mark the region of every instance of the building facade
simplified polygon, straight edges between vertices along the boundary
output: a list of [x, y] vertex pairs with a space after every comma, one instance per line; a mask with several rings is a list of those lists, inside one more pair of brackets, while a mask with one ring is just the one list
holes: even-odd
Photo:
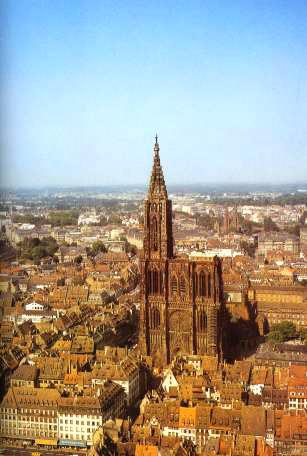
[[20, 439], [27, 440], [48, 439], [47, 444], [56, 445], [56, 441], [58, 433], [57, 408], [60, 398], [60, 394], [56, 389], [48, 388], [44, 389], [28, 387], [11, 387], [8, 391], [0, 405], [0, 438]]
[[175, 255], [172, 228], [172, 203], [168, 197], [159, 155], [159, 145], [156, 136], [156, 142], [154, 148], [154, 159], [148, 195], [144, 205], [144, 236], [143, 251], [140, 258], [141, 278], [141, 298], [139, 343], [142, 353], [153, 357], [157, 363], [164, 364], [168, 363], [178, 354], [205, 354], [222, 357], [223, 314], [224, 314], [221, 267], [220, 259], [213, 257], [189, 260], [187, 257]]
[[305, 226], [301, 227], [300, 230], [300, 242], [301, 246], [307, 246], [307, 226], [305, 223]]
[[271, 232], [269, 233], [263, 233], [258, 236], [258, 244], [257, 253], [258, 257], [266, 257], [269, 252], [280, 251], [284, 251], [289, 252], [294, 255], [299, 255], [300, 249], [300, 241], [298, 236], [292, 235], [288, 233]]

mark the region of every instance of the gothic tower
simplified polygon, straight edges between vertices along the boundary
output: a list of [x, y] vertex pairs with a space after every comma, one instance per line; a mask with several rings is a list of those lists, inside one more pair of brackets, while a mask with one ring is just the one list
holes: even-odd
[[173, 257], [172, 215], [172, 204], [168, 197], [162, 169], [160, 162], [158, 138], [156, 137], [154, 148], [154, 159], [147, 200], [145, 200], [144, 209], [144, 254], [146, 259], [151, 260], [161, 260]]
[[141, 281], [141, 295], [139, 341], [139, 346], [142, 353], [153, 357], [156, 364], [164, 365], [170, 362], [178, 353], [187, 354], [207, 354], [215, 356], [222, 354], [221, 344], [222, 322], [222, 286], [220, 261], [217, 257], [196, 259], [190, 260], [186, 257], [175, 256], [173, 249], [172, 218], [172, 205], [168, 197], [160, 160], [157, 135], [154, 147], [154, 158], [147, 199], [144, 203], [144, 238], [143, 251], [140, 259]]
[[160, 162], [158, 138], [156, 137], [154, 148], [154, 155], [153, 164], [147, 198], [144, 203], [144, 228], [143, 261], [141, 261], [141, 274], [142, 280], [141, 289], [143, 306], [141, 306], [140, 319], [141, 323], [140, 328], [140, 338], [139, 343], [143, 353], [149, 354], [153, 354], [158, 358], [160, 363], [165, 363], [167, 360], [167, 342], [166, 338], [167, 330], [167, 302], [168, 276], [167, 272], [168, 262], [173, 256], [172, 213], [172, 204], [168, 197], [162, 169]]

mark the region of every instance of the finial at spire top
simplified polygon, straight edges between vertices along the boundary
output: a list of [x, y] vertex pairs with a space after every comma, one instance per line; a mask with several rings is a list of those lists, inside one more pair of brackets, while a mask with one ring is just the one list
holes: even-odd
[[157, 156], [159, 153], [159, 145], [158, 140], [158, 136], [156, 133], [155, 137], [154, 152]]

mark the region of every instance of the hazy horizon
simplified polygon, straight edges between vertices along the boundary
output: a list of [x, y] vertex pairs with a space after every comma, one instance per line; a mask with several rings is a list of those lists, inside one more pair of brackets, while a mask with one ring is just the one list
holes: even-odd
[[[244, 193], [261, 191], [266, 192], [279, 192], [288, 193], [292, 192], [303, 193], [307, 192], [307, 179], [306, 181], [277, 183], [253, 182], [249, 183], [245, 182], [237, 182], [233, 183], [225, 182], [204, 182], [184, 183], [166, 183], [169, 192], [192, 191], [208, 191], [209, 193], [213, 191], [220, 192], [240, 192]], [[44, 191], [48, 190], [53, 191], [77, 191], [90, 192], [101, 191], [114, 192], [118, 191], [122, 192], [127, 190], [129, 192], [136, 191], [147, 192], [149, 183], [113, 184], [89, 185], [54, 185], [0, 186], [0, 191]]]
[[119, 186], [147, 186], [152, 163], [152, 149], [156, 130], [159, 136], [162, 164], [168, 186], [185, 185], [299, 185], [307, 182], [307, 2], [300, 0], [291, 2], [215, 1], [176, 2], [100, 1], [50, 1], [7, 0], [2, 7], [1, 41], [2, 45], [1, 170], [1, 186], [12, 188]]

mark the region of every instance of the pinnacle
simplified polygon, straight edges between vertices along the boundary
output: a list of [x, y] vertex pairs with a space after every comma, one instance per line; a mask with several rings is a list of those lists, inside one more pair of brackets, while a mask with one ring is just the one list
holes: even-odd
[[156, 139], [154, 147], [154, 158], [149, 188], [149, 196], [160, 196], [167, 197], [167, 192], [163, 172], [160, 162], [159, 149], [160, 151], [157, 134], [155, 139]]

